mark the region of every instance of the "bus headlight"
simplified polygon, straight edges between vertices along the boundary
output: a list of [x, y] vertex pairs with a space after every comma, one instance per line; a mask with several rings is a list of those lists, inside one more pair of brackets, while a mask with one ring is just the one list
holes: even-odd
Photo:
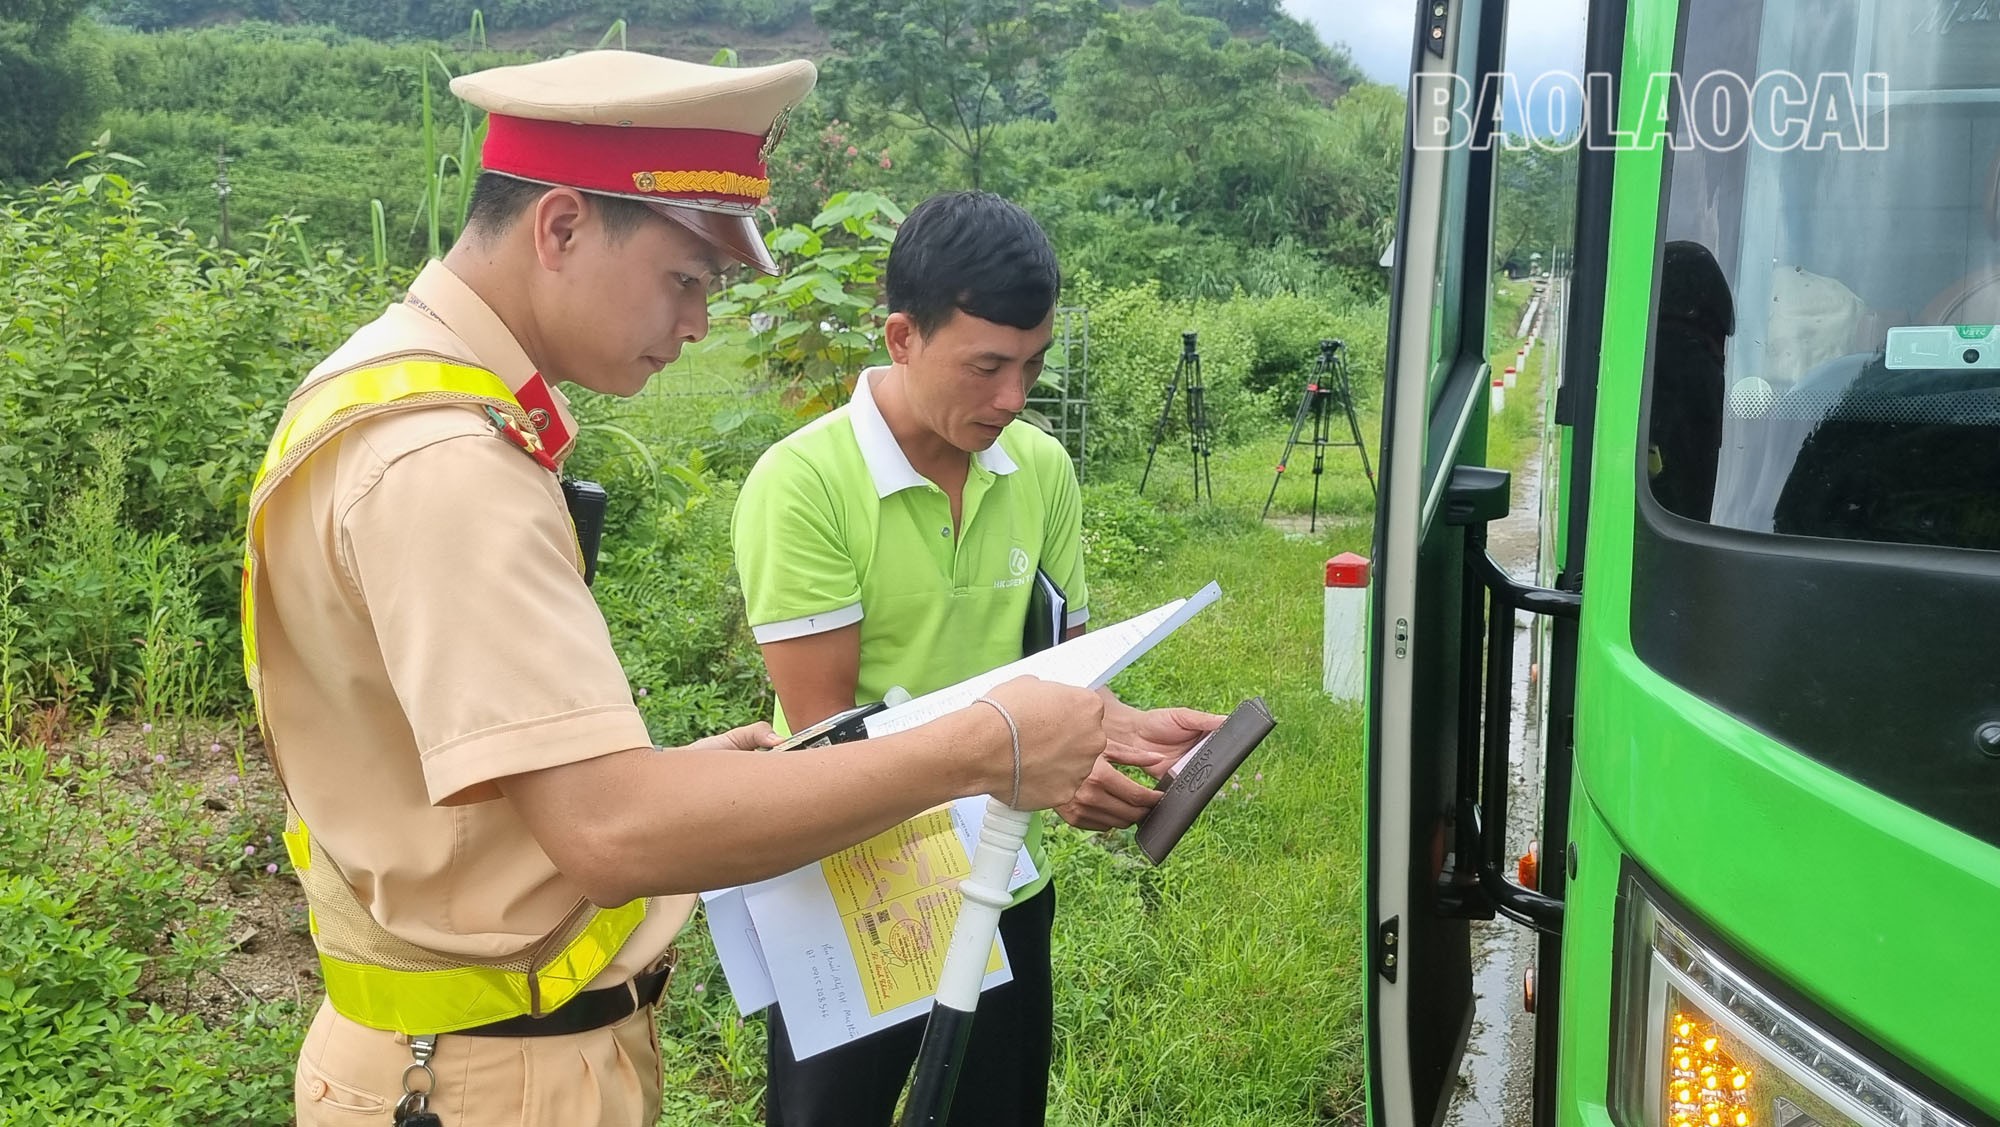
[[1964, 1120], [1920, 1095], [1750, 979], [1658, 907], [1638, 879], [1628, 876], [1623, 897], [1611, 1097], [1615, 1120], [1626, 1127], [1970, 1127]]

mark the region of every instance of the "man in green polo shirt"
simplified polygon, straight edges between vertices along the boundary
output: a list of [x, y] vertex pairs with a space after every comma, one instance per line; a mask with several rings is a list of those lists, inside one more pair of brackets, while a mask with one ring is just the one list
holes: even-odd
[[[1018, 418], [1049, 349], [1060, 277], [1048, 239], [1025, 210], [989, 194], [964, 191], [933, 197], [912, 212], [898, 234], [887, 267], [889, 366], [862, 372], [849, 405], [806, 426], [768, 450], [744, 483], [732, 535], [751, 622], [778, 696], [777, 726], [796, 729], [899, 688], [918, 696], [1019, 659], [1034, 570], [1044, 569], [1066, 593], [1071, 637], [1089, 618], [1078, 481], [1062, 444]], [[984, 994], [951, 1111], [953, 1127], [1033, 1127], [1044, 1122], [1052, 1006], [1048, 945], [1055, 897], [1038, 819], [1026, 839], [1040, 876], [1017, 892], [1000, 925], [1015, 979]], [[766, 1122], [773, 1127], [887, 1127], [918, 1050], [921, 1019], [801, 1061], [793, 1058], [781, 1011], [772, 1008]], [[1157, 802], [1157, 793], [1116, 770], [1123, 763], [1157, 775], [1224, 718], [1186, 709], [1134, 710], [1106, 694], [1105, 730], [1111, 746], [1075, 799], [1057, 810], [1071, 825], [1093, 830], [1128, 827]]]

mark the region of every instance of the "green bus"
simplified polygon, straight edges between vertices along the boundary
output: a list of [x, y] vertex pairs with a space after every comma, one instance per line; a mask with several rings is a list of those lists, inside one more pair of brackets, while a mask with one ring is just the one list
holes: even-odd
[[[1572, 240], [1561, 274], [1560, 388], [1554, 396], [1557, 526], [1548, 574], [1512, 578], [1489, 559], [1485, 529], [1509, 509], [1507, 475], [1485, 467], [1496, 107], [1504, 54], [1505, 0], [1420, 0], [1393, 290], [1370, 635], [1366, 1010], [1371, 1124], [1431, 1127], [1446, 1116], [1474, 1015], [1470, 921], [1506, 917], [1534, 931], [1532, 1122], [1627, 1127], [1901, 1127], [1994, 1124], [2000, 1113], [2000, 328], [2000, 3], [1995, 0], [1592, 0], [1588, 11]], [[1540, 678], [1547, 702], [1539, 801], [1508, 801], [1516, 612], [1547, 623]], [[1537, 872], [1509, 857], [1509, 835], [1546, 842]]]

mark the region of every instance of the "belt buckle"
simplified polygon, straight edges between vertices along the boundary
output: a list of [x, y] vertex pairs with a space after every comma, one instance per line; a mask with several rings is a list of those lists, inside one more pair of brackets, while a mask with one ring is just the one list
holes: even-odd
[[640, 974], [666, 973], [670, 976], [677, 965], [678, 957], [677, 947], [670, 946], [643, 969]]
[[670, 947], [635, 975], [632, 986], [637, 1005], [641, 1008], [656, 1004], [663, 996], [677, 965], [678, 955], [676, 948]]

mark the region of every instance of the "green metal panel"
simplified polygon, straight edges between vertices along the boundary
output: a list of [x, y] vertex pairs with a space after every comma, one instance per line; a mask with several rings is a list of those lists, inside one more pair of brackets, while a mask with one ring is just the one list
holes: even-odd
[[[1657, 676], [1633, 652], [1630, 626], [1639, 422], [1651, 306], [1663, 156], [1658, 147], [1619, 155], [1592, 473], [1587, 576], [1578, 682], [1576, 784], [1571, 817], [1580, 854], [1579, 876], [1567, 889], [1561, 1122], [1606, 1124], [1612, 926], [1621, 850], [1734, 946], [1734, 957], [1817, 1004], [1908, 1066], [1985, 1111], [2000, 1114], [2000, 1081], [1991, 1034], [2000, 999], [1992, 946], [2000, 930], [2000, 852], [1820, 766]], [[1623, 129], [1636, 134], [1650, 110], [1642, 104], [1647, 76], [1673, 69], [1677, 0], [1634, 0], [1626, 42]]]

